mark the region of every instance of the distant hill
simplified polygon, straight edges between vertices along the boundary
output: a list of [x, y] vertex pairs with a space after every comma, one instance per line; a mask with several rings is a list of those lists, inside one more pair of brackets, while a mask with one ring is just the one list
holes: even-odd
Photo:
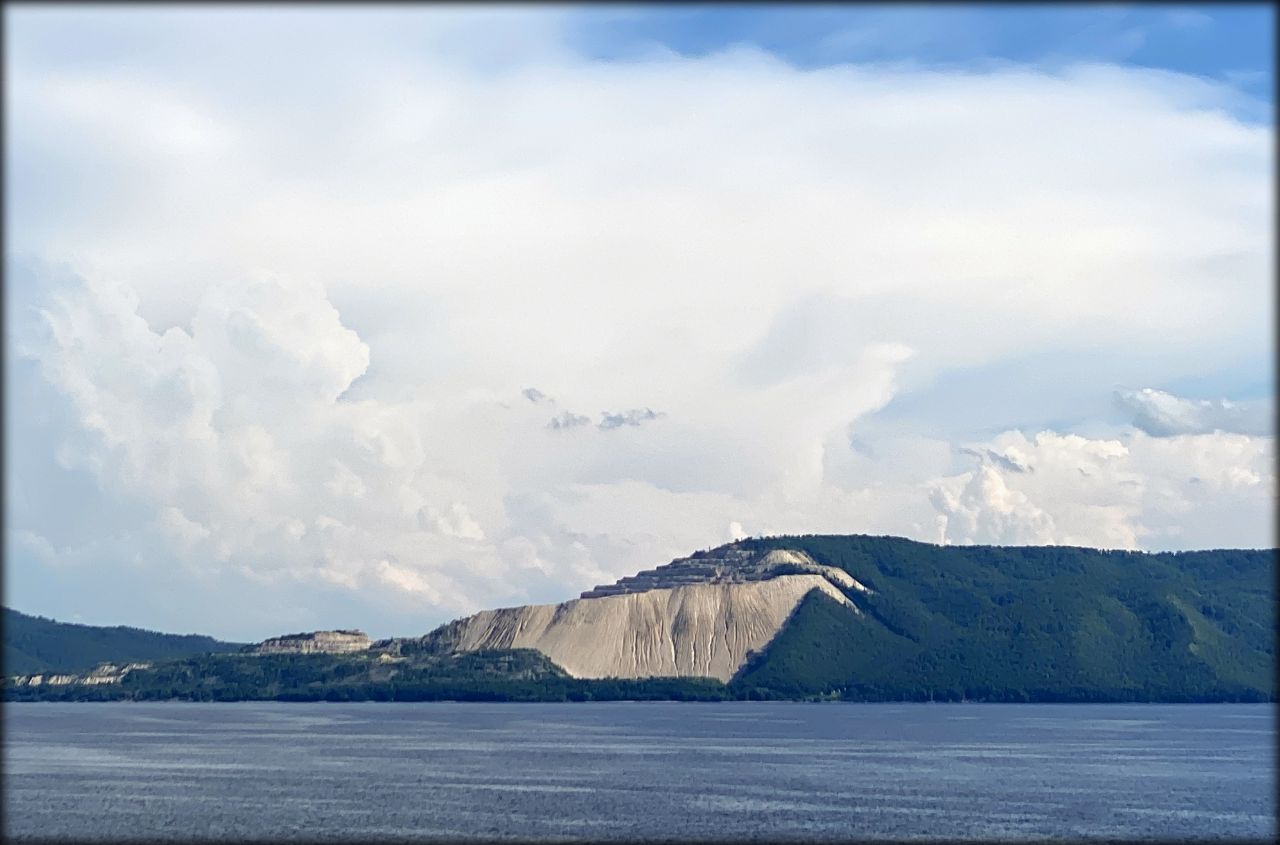
[[176, 700], [221, 701], [268, 700], [291, 701], [517, 701], [654, 700], [714, 701], [734, 698], [734, 694], [715, 678], [580, 679], [571, 677], [541, 653], [530, 649], [487, 650], [445, 655], [417, 653], [397, 658], [377, 648], [362, 652], [265, 654], [242, 653], [212, 654], [155, 663], [152, 669], [130, 671], [117, 682], [25, 685], [4, 685], [5, 701], [45, 701]]
[[3, 668], [6, 676], [40, 672], [83, 673], [104, 662], [121, 663], [178, 659], [207, 653], [237, 651], [243, 644], [223, 642], [207, 636], [166, 634], [125, 626], [105, 627], [66, 623], [3, 608], [4, 653]]
[[783, 548], [804, 551], [820, 564], [843, 569], [872, 591], [851, 597], [863, 613], [855, 616], [827, 597], [811, 593], [767, 648], [752, 657], [732, 681], [739, 690], [795, 697], [827, 693], [850, 699], [986, 700], [1266, 700], [1275, 698], [1276, 550], [1220, 550], [1165, 553], [1124, 552], [1072, 547], [937, 546], [893, 537], [803, 536], [746, 540], [736, 545], [753, 550]]
[[[935, 546], [894, 537], [854, 536], [778, 536], [738, 541], [596, 588], [562, 604], [484, 611], [415, 638], [385, 640], [346, 654], [202, 655], [197, 652], [237, 651], [237, 644], [118, 628], [63, 625], [6, 611], [6, 646], [46, 667], [83, 671], [99, 661], [155, 660], [154, 668], [127, 673], [118, 683], [5, 687], [7, 700], [195, 699], [200, 700], [570, 700], [623, 698], [1058, 701], [1275, 701], [1276, 550], [1220, 550], [1171, 553], [1122, 552], [1070, 547]], [[60, 650], [36, 651], [31, 643], [60, 643]], [[131, 636], [153, 648], [125, 647]]]
[[1027, 701], [1114, 701], [1267, 700], [1275, 697], [1275, 550], [1220, 550], [1166, 553], [1114, 551], [1058, 546], [939, 546], [895, 537], [812, 535], [748, 539], [693, 554], [558, 605], [486, 611], [445, 626], [423, 639], [424, 645], [449, 651], [532, 646], [578, 677], [712, 676], [724, 681], [730, 694], [746, 697]]

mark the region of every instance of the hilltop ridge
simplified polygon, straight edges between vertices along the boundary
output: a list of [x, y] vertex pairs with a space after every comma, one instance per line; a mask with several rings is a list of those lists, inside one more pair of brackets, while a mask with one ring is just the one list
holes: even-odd
[[840, 587], [866, 592], [867, 588], [843, 570], [819, 564], [804, 552], [780, 548], [754, 551], [735, 544], [727, 544], [719, 547], [674, 560], [668, 564], [622, 578], [610, 585], [599, 585], [581, 594], [582, 599], [641, 592], [662, 588], [671, 588], [693, 584], [726, 583], [741, 583], [766, 580], [786, 575], [801, 574], [818, 574]]
[[273, 638], [282, 648], [253, 647], [254, 653], [203, 655], [95, 675], [96, 682], [6, 686], [6, 695], [27, 700], [188, 697], [233, 700], [249, 698], [564, 700], [586, 698], [836, 698], [852, 700], [1122, 701], [1274, 701], [1275, 550], [1230, 550], [1154, 553], [1063, 547], [938, 546], [891, 537], [805, 535], [748, 539], [694, 554], [593, 589], [562, 603], [480, 611], [419, 636], [368, 642], [362, 633], [343, 630]]
[[1273, 696], [1275, 550], [1224, 550], [1152, 553], [1067, 547], [940, 546], [898, 538], [857, 535], [797, 535], [739, 540], [589, 590], [570, 602], [486, 611], [447, 624], [418, 641], [417, 648], [442, 653], [513, 647], [534, 648], [577, 677], [707, 676], [742, 686], [799, 696], [831, 693], [864, 697], [1178, 699], [1190, 696]]
[[4, 643], [4, 670], [6, 675], [37, 674], [71, 675], [88, 672], [97, 665], [109, 662], [123, 664], [176, 658], [206, 653], [236, 650], [245, 644], [221, 641], [204, 635], [163, 633], [125, 626], [97, 626], [63, 622], [4, 608], [3, 619]]

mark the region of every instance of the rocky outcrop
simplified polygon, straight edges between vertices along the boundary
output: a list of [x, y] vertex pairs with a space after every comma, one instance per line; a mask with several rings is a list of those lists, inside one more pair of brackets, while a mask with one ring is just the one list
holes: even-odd
[[684, 559], [586, 592], [578, 599], [556, 605], [535, 605], [486, 611], [449, 624], [427, 636], [433, 649], [447, 651], [522, 648], [535, 648], [576, 678], [634, 678], [660, 676], [706, 676], [728, 681], [751, 655], [769, 644], [805, 595], [816, 589], [858, 612], [844, 591], [868, 591], [844, 571], [819, 565], [804, 553], [787, 551], [752, 553], [730, 547]]
[[11, 677], [8, 682], [15, 686], [61, 686], [75, 684], [94, 685], [119, 683], [125, 675], [132, 671], [149, 669], [153, 665], [147, 661], [122, 665], [107, 663], [101, 664], [85, 675], [65, 674], [36, 674]]
[[673, 561], [669, 564], [626, 577], [611, 585], [601, 585], [582, 593], [580, 598], [597, 598], [612, 595], [646, 592], [655, 589], [670, 588], [692, 584], [717, 583], [742, 583], [767, 580], [789, 574], [817, 574], [839, 586], [861, 592], [871, 592], [842, 569], [820, 565], [804, 552], [781, 549], [761, 553], [728, 546]]
[[361, 630], [330, 630], [286, 635], [269, 639], [247, 649], [247, 653], [260, 655], [283, 654], [348, 653], [369, 650], [372, 640]]
[[54, 686], [66, 685], [78, 682], [82, 676], [67, 674], [34, 674], [25, 676], [15, 676], [11, 682], [16, 686], [39, 686], [43, 685]]
[[123, 667], [115, 664], [107, 663], [100, 665], [79, 680], [79, 683], [91, 685], [119, 683], [128, 672], [134, 669], [149, 668], [151, 664], [129, 664]]

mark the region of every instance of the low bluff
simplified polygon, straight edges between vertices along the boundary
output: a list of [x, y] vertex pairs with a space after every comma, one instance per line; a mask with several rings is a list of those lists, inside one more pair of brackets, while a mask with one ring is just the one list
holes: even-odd
[[293, 634], [272, 638], [245, 649], [245, 653], [262, 655], [279, 654], [314, 654], [318, 653], [341, 654], [368, 650], [371, 644], [370, 638], [364, 632], [356, 630], [332, 630]]
[[710, 677], [728, 682], [753, 652], [761, 650], [775, 637], [804, 597], [816, 589], [858, 613], [845, 592], [870, 592], [846, 572], [819, 564], [803, 552], [784, 550], [752, 552], [730, 546], [692, 556], [583, 593], [581, 598], [555, 605], [533, 605], [484, 611], [441, 627], [418, 642], [421, 647], [440, 652], [465, 652], [493, 649], [533, 648], [539, 651], [576, 678]]

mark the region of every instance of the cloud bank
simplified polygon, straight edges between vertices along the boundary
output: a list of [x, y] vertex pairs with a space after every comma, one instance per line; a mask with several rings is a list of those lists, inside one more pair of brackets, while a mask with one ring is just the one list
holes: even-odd
[[[1211, 387], [1269, 380], [1272, 128], [1238, 118], [1235, 90], [1178, 74], [1108, 65], [939, 71], [875, 64], [801, 70], [749, 46], [691, 59], [658, 52], [623, 62], [590, 61], [567, 49], [556, 15], [473, 17], [422, 10], [364, 17], [197, 10], [151, 19], [107, 15], [118, 43], [157, 46], [129, 64], [104, 47], [78, 62], [49, 45], [88, 37], [81, 14], [13, 13], [9, 97], [11, 383], [9, 453], [11, 596], [48, 612], [105, 614], [77, 584], [109, 573], [149, 597], [110, 616], [172, 629], [174, 620], [228, 636], [270, 635], [279, 626], [362, 624], [376, 633], [413, 633], [482, 606], [549, 600], [745, 533], [874, 532], [950, 542], [1061, 543], [1137, 548], [1270, 545], [1273, 434], [1263, 405], [1122, 388], [1194, 377]], [[162, 597], [195, 588], [255, 596], [234, 623], [214, 608], [168, 609]], [[489, 51], [476, 26], [512, 49]]]

